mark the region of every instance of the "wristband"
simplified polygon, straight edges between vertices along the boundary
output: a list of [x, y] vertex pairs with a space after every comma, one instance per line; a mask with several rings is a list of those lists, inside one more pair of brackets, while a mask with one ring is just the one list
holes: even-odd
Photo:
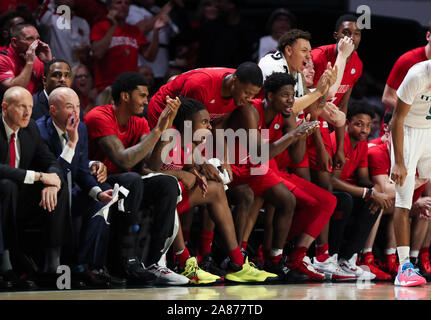
[[368, 191], [368, 188], [363, 188], [363, 193], [362, 198], [364, 199]]
[[372, 188], [368, 189], [368, 190], [365, 196], [365, 200], [368, 200], [372, 196], [374, 192]]

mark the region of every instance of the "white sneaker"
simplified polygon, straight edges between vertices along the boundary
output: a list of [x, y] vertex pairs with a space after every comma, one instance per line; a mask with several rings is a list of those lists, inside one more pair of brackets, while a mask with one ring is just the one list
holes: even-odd
[[161, 266], [157, 264], [153, 264], [147, 268], [147, 270], [155, 275], [156, 277], [154, 284], [173, 285], [184, 285], [189, 283], [189, 279], [186, 277], [182, 275], [176, 273], [169, 269], [169, 268]]
[[356, 265], [357, 258], [357, 254], [356, 253], [348, 260], [344, 259], [340, 259], [339, 264], [339, 265], [345, 272], [349, 272], [355, 274], [358, 279], [363, 280], [372, 280], [376, 278], [376, 275], [371, 272], [367, 270], [362, 269], [361, 267]]
[[339, 266], [337, 254], [333, 255], [323, 262], [319, 262], [314, 256], [313, 260], [313, 264], [316, 269], [321, 272], [325, 274], [325, 279], [329, 274], [330, 279], [337, 281], [347, 281], [356, 280], [357, 277], [354, 273], [345, 271]]

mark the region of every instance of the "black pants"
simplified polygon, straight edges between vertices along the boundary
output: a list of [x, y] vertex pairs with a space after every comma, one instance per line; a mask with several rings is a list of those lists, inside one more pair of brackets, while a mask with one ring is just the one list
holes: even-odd
[[335, 253], [339, 253], [339, 258], [350, 259], [355, 253], [359, 253], [362, 249], [378, 217], [377, 213], [371, 215], [369, 208], [369, 203], [358, 197], [354, 197], [345, 192], [334, 191], [333, 193], [337, 198], [337, 206], [330, 221], [329, 240], [329, 250], [331, 255]]
[[143, 260], [144, 264], [148, 266], [159, 261], [165, 248], [167, 239], [172, 236], [174, 228], [174, 223], [176, 211], [177, 198], [179, 194], [179, 190], [177, 180], [171, 176], [160, 175], [153, 177], [143, 179], [144, 192], [143, 195], [143, 208], [147, 208], [151, 206], [152, 224], [150, 230], [150, 235], [151, 243], [148, 254]]
[[[125, 212], [120, 212], [116, 209], [111, 212], [112, 238], [112, 246], [119, 255], [121, 260], [134, 256], [138, 257], [142, 256], [143, 245], [138, 237], [138, 231], [135, 227], [140, 225], [143, 220], [142, 212], [149, 209], [152, 217], [151, 227], [147, 229], [150, 234], [148, 235], [151, 240], [148, 253], [143, 259], [144, 264], [148, 266], [159, 261], [166, 244], [166, 240], [173, 234], [175, 213], [177, 196], [179, 195], [179, 189], [175, 178], [163, 175], [142, 179], [141, 175], [131, 172], [109, 176], [107, 182], [112, 185], [116, 183], [123, 186], [129, 190], [129, 194], [124, 202]], [[140, 238], [143, 238], [142, 233]]]
[[[78, 187], [74, 187], [72, 195], [72, 216], [74, 236], [74, 243], [73, 247], [76, 264], [85, 264], [92, 268], [99, 268], [105, 266], [107, 262], [107, 256], [109, 236], [109, 225], [102, 216], [94, 216], [105, 204], [92, 198]], [[102, 190], [106, 190], [112, 187], [106, 183], [102, 186]]]
[[18, 249], [22, 245], [19, 233], [23, 228], [32, 227], [40, 228], [43, 232], [42, 245], [46, 248], [52, 248], [71, 243], [71, 221], [69, 211], [67, 210], [68, 196], [68, 191], [65, 185], [57, 194], [57, 204], [55, 208], [51, 213], [39, 206], [43, 185], [38, 183], [34, 184], [21, 184], [9, 179], [0, 179], [1, 226], [3, 235], [4, 249]]

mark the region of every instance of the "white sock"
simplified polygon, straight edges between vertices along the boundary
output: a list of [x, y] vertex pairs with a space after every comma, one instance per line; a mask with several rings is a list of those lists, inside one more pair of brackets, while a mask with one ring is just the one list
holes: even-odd
[[179, 255], [183, 253], [185, 249], [175, 252], [175, 255]]
[[411, 250], [410, 253], [410, 257], [417, 258], [419, 254], [419, 250]]
[[388, 248], [385, 250], [385, 254], [388, 255], [395, 254], [396, 252], [396, 248]]
[[271, 255], [271, 257], [275, 257], [281, 255], [282, 255], [283, 250], [281, 249], [273, 249], [275, 248], [271, 249], [270, 257]]
[[409, 262], [410, 262], [409, 255], [410, 247], [408, 246], [399, 246], [401, 247], [397, 247], [397, 251], [399, 259], [400, 264], [401, 266], [406, 263]]
[[364, 248], [362, 251], [363, 254], [370, 252], [372, 252], [372, 248]]

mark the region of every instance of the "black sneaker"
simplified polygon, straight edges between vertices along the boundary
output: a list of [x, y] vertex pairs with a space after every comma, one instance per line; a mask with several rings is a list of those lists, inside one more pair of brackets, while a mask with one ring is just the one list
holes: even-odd
[[124, 275], [127, 281], [127, 284], [132, 285], [149, 285], [153, 283], [156, 278], [154, 274], [145, 269], [142, 263], [135, 257], [126, 260], [123, 267]]
[[279, 281], [285, 283], [300, 283], [304, 282], [308, 280], [308, 276], [304, 274], [299, 273], [296, 271], [286, 266], [286, 258], [287, 257], [283, 256], [278, 263], [273, 263], [270, 261], [266, 261], [264, 266], [264, 270], [273, 273], [277, 274], [279, 277]]
[[215, 262], [211, 252], [210, 252], [203, 257], [201, 262], [199, 263], [199, 267], [203, 270], [215, 275], [217, 275], [221, 277], [223, 277], [226, 275], [226, 271], [218, 267]]

